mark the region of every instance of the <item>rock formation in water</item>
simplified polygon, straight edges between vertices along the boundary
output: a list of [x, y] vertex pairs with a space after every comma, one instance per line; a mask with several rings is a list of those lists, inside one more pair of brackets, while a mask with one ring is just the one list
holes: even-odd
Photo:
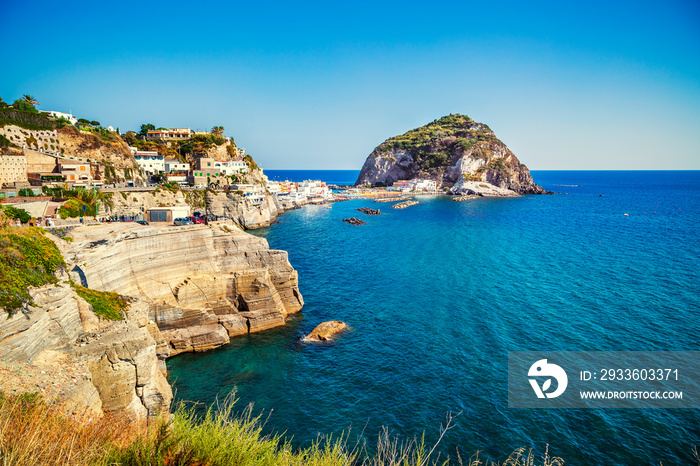
[[423, 179], [436, 181], [437, 189], [455, 194], [478, 194], [494, 196], [525, 194], [542, 194], [546, 191], [534, 183], [529, 171], [495, 135], [487, 125], [475, 122], [466, 116], [455, 114], [443, 117], [424, 126], [387, 140], [374, 149], [365, 162], [356, 182], [355, 186], [374, 185], [388, 186], [399, 180]]
[[[99, 416], [107, 412], [139, 419], [169, 408], [172, 394], [165, 375], [165, 358], [187, 351], [204, 351], [228, 343], [231, 337], [283, 325], [288, 315], [302, 309], [303, 300], [298, 288], [297, 272], [291, 267], [284, 251], [270, 250], [265, 239], [250, 235], [235, 227], [195, 225], [178, 227], [147, 227], [129, 223], [113, 223], [94, 226], [82, 226], [70, 231], [71, 242], [52, 237], [65, 259], [69, 273], [57, 271], [58, 283], [30, 289], [33, 303], [0, 321], [0, 358], [11, 370], [0, 367], [2, 390], [38, 391], [50, 399], [58, 396], [73, 412]], [[132, 298], [122, 321], [100, 319], [85, 300], [78, 296], [67, 279], [98, 291], [113, 291]]]
[[342, 221], [352, 225], [358, 226], [367, 224], [367, 222], [355, 217], [350, 217], [352, 218], [342, 219]]
[[109, 224], [98, 227], [84, 227], [71, 232], [72, 242], [61, 247], [66, 261], [72, 264], [71, 275], [85, 286], [102, 291], [113, 291], [142, 300], [149, 305], [149, 319], [158, 326], [162, 339], [157, 352], [162, 358], [189, 351], [204, 351], [228, 343], [230, 337], [283, 325], [288, 314], [298, 312], [304, 304], [298, 288], [297, 272], [292, 268], [284, 251], [270, 250], [265, 239], [250, 235], [235, 227], [195, 225], [163, 228], [124, 224]]
[[327, 321], [320, 324], [308, 335], [304, 339], [304, 341], [328, 341], [334, 336], [348, 330], [348, 325], [341, 321]]

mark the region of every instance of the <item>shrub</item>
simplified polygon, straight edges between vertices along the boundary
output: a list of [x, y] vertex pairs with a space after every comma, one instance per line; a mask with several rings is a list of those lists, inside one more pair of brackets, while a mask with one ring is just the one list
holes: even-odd
[[0, 306], [9, 314], [27, 304], [32, 304], [32, 300], [27, 289], [57, 282], [54, 272], [65, 265], [63, 258], [53, 242], [44, 236], [43, 230], [37, 227], [13, 228], [5, 226], [0, 228]]
[[96, 208], [95, 204], [91, 204], [76, 198], [71, 198], [62, 206], [58, 209], [58, 213], [62, 219], [89, 216], [96, 216]]
[[31, 216], [26, 210], [9, 205], [4, 206], [0, 206], [5, 215], [9, 218], [15, 220], [19, 219], [22, 223], [26, 223], [31, 220]]
[[93, 312], [99, 316], [109, 320], [123, 320], [123, 314], [126, 310], [128, 305], [125, 299], [116, 293], [93, 290], [71, 282], [71, 283], [77, 294], [88, 302], [93, 308]]

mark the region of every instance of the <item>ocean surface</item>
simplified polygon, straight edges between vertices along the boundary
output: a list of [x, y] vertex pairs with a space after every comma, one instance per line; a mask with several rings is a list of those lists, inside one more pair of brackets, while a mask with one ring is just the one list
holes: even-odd
[[[691, 409], [511, 409], [507, 399], [507, 351], [671, 351], [700, 350], [700, 172], [631, 172], [532, 171], [535, 182], [560, 195], [452, 202], [446, 197], [419, 197], [420, 204], [400, 211], [369, 201], [347, 201], [328, 206], [309, 206], [283, 214], [276, 225], [251, 233], [267, 238], [271, 248], [288, 250], [290, 263], [297, 269], [306, 307], [282, 328], [234, 339], [231, 344], [208, 353], [179, 355], [167, 362], [177, 399], [209, 404], [236, 390], [241, 410], [249, 402], [267, 418], [266, 431], [291, 435], [295, 445], [307, 445], [321, 434], [335, 434], [348, 429], [372, 442], [383, 425], [403, 438], [425, 434], [427, 443], [436, 441], [446, 412], [461, 413], [439, 447], [442, 455], [469, 457], [474, 451], [501, 461], [517, 447], [534, 448], [539, 458], [547, 447], [569, 465], [694, 465], [692, 447], [700, 444], [700, 411]], [[325, 320], [345, 320], [353, 329], [329, 346], [302, 344], [299, 339]], [[332, 183], [353, 184], [358, 172], [279, 172], [290, 180], [321, 179]], [[365, 216], [353, 209], [366, 206], [383, 210], [381, 216]], [[340, 221], [353, 215], [369, 222], [358, 227]]]

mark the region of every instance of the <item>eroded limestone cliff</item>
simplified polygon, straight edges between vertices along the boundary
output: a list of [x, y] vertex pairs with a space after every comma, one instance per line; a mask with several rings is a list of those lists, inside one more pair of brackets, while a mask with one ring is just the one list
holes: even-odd
[[[284, 251], [270, 250], [265, 240], [226, 225], [197, 225], [177, 227], [147, 227], [130, 223], [114, 223], [94, 226], [81, 226], [71, 231], [72, 242], [52, 237], [64, 257], [68, 271], [57, 271], [58, 282], [29, 290], [34, 302], [0, 322], [0, 389], [7, 391], [28, 392], [38, 391], [50, 399], [58, 396], [73, 413], [94, 416], [110, 413], [141, 419], [169, 409], [172, 393], [165, 377], [165, 358], [184, 352], [208, 350], [229, 342], [231, 337], [283, 325], [288, 315], [302, 309], [303, 299], [299, 292], [297, 272], [292, 268]], [[122, 321], [100, 319], [85, 300], [78, 296], [69, 282], [69, 276], [75, 282], [99, 291], [113, 291], [132, 298]]]
[[304, 304], [299, 290], [297, 273], [290, 264], [286, 252], [269, 249], [266, 240], [248, 234], [233, 227], [196, 225], [176, 227], [147, 227], [125, 223], [75, 229], [71, 234], [73, 242], [62, 246], [64, 258], [71, 264], [71, 273], [75, 280], [90, 288], [105, 291], [113, 291], [140, 299], [149, 305], [148, 318], [158, 326], [160, 335], [154, 335], [159, 342], [157, 352], [162, 359], [187, 351], [204, 351], [227, 343], [231, 337], [283, 325], [288, 314], [298, 312]]
[[275, 195], [266, 193], [263, 202], [254, 204], [249, 199], [231, 192], [228, 193], [216, 191], [209, 191], [206, 195], [206, 200], [209, 212], [215, 215], [223, 216], [232, 220], [245, 229], [255, 229], [265, 227], [273, 223], [278, 215], [284, 212], [284, 209]]
[[59, 284], [51, 284], [30, 290], [34, 303], [0, 322], [0, 357], [7, 371], [1, 380], [3, 391], [38, 392], [50, 399], [59, 397], [74, 414], [93, 416], [109, 413], [140, 419], [168, 409], [172, 398], [172, 393], [156, 356], [156, 342], [147, 330], [147, 306], [143, 303], [133, 303], [125, 321], [106, 321], [97, 317], [88, 303], [78, 296], [69, 284], [65, 272], [59, 271]]

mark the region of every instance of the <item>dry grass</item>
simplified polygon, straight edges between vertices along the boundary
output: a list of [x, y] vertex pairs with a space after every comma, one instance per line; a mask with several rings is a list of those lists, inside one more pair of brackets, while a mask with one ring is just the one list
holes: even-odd
[[57, 405], [44, 402], [35, 395], [28, 394], [0, 399], [0, 465], [91, 465], [101, 463], [109, 448], [128, 443], [136, 428], [119, 419], [105, 418], [90, 423], [82, 417], [74, 418], [67, 417]]
[[452, 416], [447, 417], [436, 445], [426, 445], [423, 438], [401, 442], [384, 429], [370, 455], [366, 444], [348, 445], [348, 435], [331, 438], [321, 438], [310, 447], [296, 450], [281, 436], [264, 435], [262, 418], [253, 416], [251, 406], [241, 415], [233, 415], [233, 399], [213, 407], [204, 417], [196, 417], [193, 410], [181, 406], [167, 419], [157, 419], [148, 426], [135, 424], [120, 419], [106, 418], [90, 422], [81, 417], [73, 418], [64, 415], [59, 406], [44, 402], [34, 394], [0, 398], [0, 465], [152, 465], [173, 466], [177, 465], [302, 466], [420, 466], [436, 465], [485, 466], [563, 466], [562, 458], [551, 457], [547, 448], [542, 457], [524, 448], [516, 450], [503, 463], [480, 458], [478, 452], [464, 461], [458, 454], [452, 461], [440, 457], [436, 449], [453, 425]]

